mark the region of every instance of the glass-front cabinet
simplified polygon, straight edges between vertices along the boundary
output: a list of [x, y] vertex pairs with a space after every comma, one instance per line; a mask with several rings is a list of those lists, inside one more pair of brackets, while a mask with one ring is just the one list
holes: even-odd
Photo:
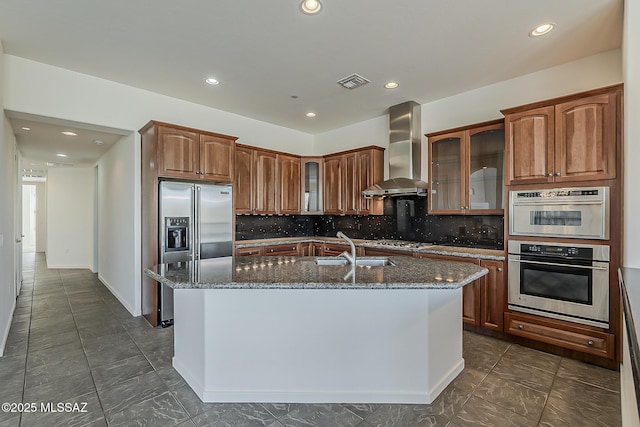
[[429, 142], [430, 193], [429, 213], [446, 214], [502, 214], [504, 207], [504, 181], [503, 177], [504, 163], [504, 122], [500, 120], [426, 135]]
[[307, 158], [303, 157], [302, 160], [303, 164], [302, 177], [302, 193], [301, 198], [302, 206], [301, 210], [303, 214], [321, 214], [323, 210], [322, 205], [322, 180], [323, 158]]
[[429, 140], [430, 175], [429, 186], [430, 184], [429, 210], [433, 212], [437, 211], [441, 213], [459, 213], [464, 207], [462, 196], [464, 191], [463, 172], [463, 151], [464, 131], [440, 136]]

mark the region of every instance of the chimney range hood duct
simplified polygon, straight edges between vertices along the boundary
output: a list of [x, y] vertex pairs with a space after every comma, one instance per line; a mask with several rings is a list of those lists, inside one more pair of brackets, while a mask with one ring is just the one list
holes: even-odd
[[420, 124], [421, 116], [421, 106], [412, 100], [389, 108], [389, 115], [390, 129], [389, 136], [390, 140], [389, 149], [389, 179], [378, 183], [366, 189], [362, 193], [364, 197], [383, 196], [394, 196], [411, 195], [426, 196], [428, 183], [420, 180], [421, 174], [421, 128]]

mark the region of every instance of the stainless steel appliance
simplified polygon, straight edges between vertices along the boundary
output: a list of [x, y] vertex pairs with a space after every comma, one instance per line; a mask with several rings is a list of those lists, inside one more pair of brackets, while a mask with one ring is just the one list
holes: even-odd
[[604, 328], [609, 328], [609, 245], [564, 244], [509, 240], [508, 245], [508, 309], [517, 311], [571, 321]]
[[428, 184], [421, 180], [421, 105], [413, 101], [408, 101], [389, 108], [389, 179], [375, 184], [362, 191], [363, 197], [384, 196], [396, 196], [411, 195], [426, 196]]
[[586, 188], [571, 188], [536, 190], [520, 190], [510, 191], [509, 231], [511, 235], [524, 236], [540, 236], [607, 240], [609, 236], [609, 187], [588, 187]]
[[[228, 256], [232, 255], [233, 228], [232, 189], [230, 185], [218, 184], [214, 185], [183, 182], [161, 181], [159, 191], [159, 252], [160, 262], [170, 264], [168, 268], [181, 267], [181, 263], [195, 260]], [[171, 288], [159, 284], [160, 324], [167, 327], [173, 321], [173, 293]]]

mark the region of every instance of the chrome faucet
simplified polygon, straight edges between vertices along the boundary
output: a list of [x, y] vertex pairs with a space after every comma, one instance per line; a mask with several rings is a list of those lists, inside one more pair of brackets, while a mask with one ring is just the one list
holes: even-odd
[[356, 251], [355, 246], [352, 240], [340, 231], [336, 234], [336, 237], [341, 238], [347, 241], [349, 244], [351, 248], [351, 255], [346, 251], [340, 254], [340, 256], [342, 256], [347, 259], [352, 266], [355, 266], [356, 262]]

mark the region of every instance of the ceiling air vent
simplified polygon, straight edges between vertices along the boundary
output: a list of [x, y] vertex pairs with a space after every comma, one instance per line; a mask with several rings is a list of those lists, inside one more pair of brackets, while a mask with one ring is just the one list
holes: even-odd
[[370, 82], [369, 80], [357, 74], [353, 74], [337, 82], [337, 83], [347, 89], [354, 89], [358, 87], [362, 86]]

